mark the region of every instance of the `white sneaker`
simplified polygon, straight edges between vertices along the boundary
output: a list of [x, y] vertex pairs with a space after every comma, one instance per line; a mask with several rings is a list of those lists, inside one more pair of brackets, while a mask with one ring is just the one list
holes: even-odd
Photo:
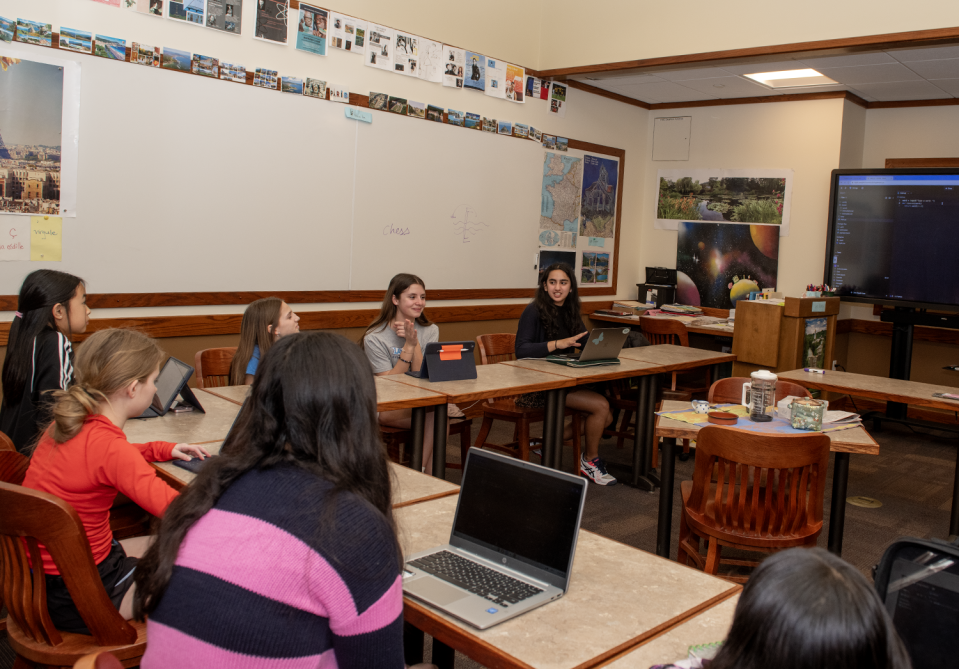
[[597, 484], [607, 486], [616, 484], [617, 480], [607, 472], [605, 461], [598, 457], [588, 462], [583, 455], [580, 462], [580, 474]]

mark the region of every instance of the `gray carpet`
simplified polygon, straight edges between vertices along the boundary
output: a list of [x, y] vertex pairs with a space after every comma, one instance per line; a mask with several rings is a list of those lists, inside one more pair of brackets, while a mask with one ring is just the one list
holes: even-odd
[[[950, 514], [951, 496], [959, 439], [954, 435], [926, 431], [915, 432], [905, 427], [890, 425], [872, 434], [881, 445], [879, 456], [853, 455], [850, 459], [848, 495], [872, 497], [882, 501], [883, 507], [872, 509], [847, 504], [843, 557], [871, 579], [871, 569], [880, 559], [886, 547], [898, 537], [946, 538]], [[603, 487], [590, 485], [582, 524], [584, 528], [651, 553], [655, 550], [658, 493], [647, 493], [622, 485]], [[631, 459], [631, 441], [624, 450], [617, 450], [613, 441], [603, 441], [600, 454], [612, 463], [620, 462], [628, 466]], [[13, 658], [4, 633], [0, 633], [0, 669], [12, 668]], [[692, 479], [693, 461], [691, 457], [687, 462], [677, 461], [676, 481]], [[507, 426], [496, 425], [489, 441], [508, 441], [512, 431]], [[673, 515], [672, 558], [675, 554], [678, 539], [679, 513], [677, 505]], [[456, 668], [471, 668], [480, 666], [457, 653]], [[451, 469], [446, 473], [449, 480], [459, 483], [462, 471]], [[459, 459], [458, 441], [449, 448], [450, 462]], [[564, 468], [571, 469], [572, 452], [569, 448], [564, 454]], [[825, 506], [828, 521], [831, 479], [827, 482]], [[819, 539], [820, 546], [826, 547], [825, 531]], [[475, 420], [473, 434], [475, 439], [480, 421]], [[428, 660], [431, 641], [426, 639], [426, 655]]]

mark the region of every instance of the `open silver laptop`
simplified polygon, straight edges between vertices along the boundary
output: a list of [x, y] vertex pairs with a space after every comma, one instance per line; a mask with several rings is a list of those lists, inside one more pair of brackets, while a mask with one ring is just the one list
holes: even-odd
[[433, 606], [479, 629], [485, 629], [560, 597], [567, 591], [577, 542], [587, 483], [583, 478], [483, 450], [469, 449], [449, 544], [408, 556], [403, 576], [404, 594]]
[[547, 361], [570, 366], [584, 366], [617, 364], [619, 355], [630, 332], [630, 328], [600, 328], [592, 330], [585, 338], [580, 340], [582, 347], [567, 355], [552, 355], [547, 357]]

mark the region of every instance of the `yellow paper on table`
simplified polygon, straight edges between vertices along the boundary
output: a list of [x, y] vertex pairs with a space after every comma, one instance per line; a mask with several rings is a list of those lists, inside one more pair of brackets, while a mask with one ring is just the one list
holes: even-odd
[[62, 218], [50, 216], [33, 216], [31, 220], [31, 233], [30, 256], [31, 261], [62, 261]]
[[[707, 414], [698, 413], [689, 409], [688, 411], [670, 412], [656, 412], [662, 417], [690, 424], [705, 424], [709, 423]], [[732, 413], [740, 417], [745, 417], [749, 415], [749, 407], [742, 405], [717, 405], [714, 410]]]

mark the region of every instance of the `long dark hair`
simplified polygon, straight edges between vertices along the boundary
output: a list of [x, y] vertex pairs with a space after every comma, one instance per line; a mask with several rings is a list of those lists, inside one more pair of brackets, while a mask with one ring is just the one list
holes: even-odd
[[[567, 263], [553, 263], [540, 273], [540, 281], [534, 299], [543, 326], [549, 340], [567, 338], [578, 332], [582, 321], [581, 316], [581, 305], [574, 271]], [[557, 307], [549, 295], [546, 286], [550, 273], [556, 270], [564, 271], [570, 282], [570, 291], [562, 307]]]
[[757, 568], [742, 592], [728, 636], [709, 669], [768, 669], [773, 666], [793, 669], [909, 669], [911, 665], [908, 655], [882, 603], [874, 589], [854, 567], [825, 550], [796, 548], [770, 556]]
[[[17, 310], [20, 315], [14, 318], [10, 328], [7, 348], [2, 375], [3, 396], [8, 404], [19, 403], [32, 366], [32, 349], [34, 340], [45, 328], [58, 329], [51, 309], [58, 304], [68, 311], [68, 303], [76, 293], [83, 280], [71, 274], [49, 269], [41, 269], [30, 273], [23, 282], [19, 293]], [[67, 338], [71, 337], [72, 333], [67, 332]]]
[[255, 301], [246, 308], [242, 317], [240, 339], [237, 350], [231, 361], [229, 379], [231, 385], [244, 385], [247, 366], [253, 354], [255, 345], [259, 347], [261, 360], [276, 340], [275, 332], [278, 326], [283, 302], [279, 297], [267, 297]]
[[[364, 341], [366, 336], [379, 330], [384, 324], [388, 324], [395, 318], [397, 311], [397, 305], [393, 303], [392, 298], [396, 297], [399, 301], [399, 296], [414, 284], [426, 287], [424, 282], [416, 275], [405, 273], [399, 273], [392, 278], [383, 300], [379, 314], [372, 324], [368, 327], [360, 341], [360, 346], [364, 348]], [[431, 325], [431, 321], [426, 317], [425, 308], [416, 320], [417, 324], [424, 326]]]
[[[348, 492], [375, 510], [396, 537], [391, 498], [392, 481], [385, 450], [378, 431], [374, 378], [370, 364], [360, 349], [343, 336], [315, 330], [281, 338], [261, 360], [250, 394], [218, 458], [206, 465], [196, 479], [170, 504], [162, 519], [158, 536], [135, 570], [136, 586], [135, 613], [138, 618], [155, 611], [168, 585], [181, 543], [192, 526], [213, 507], [233, 482], [253, 469], [267, 469], [282, 464], [292, 464], [332, 484], [333, 490], [327, 512], [316, 519], [318, 537], [333, 533], [336, 498]], [[398, 543], [394, 543], [398, 570], [403, 558]]]

